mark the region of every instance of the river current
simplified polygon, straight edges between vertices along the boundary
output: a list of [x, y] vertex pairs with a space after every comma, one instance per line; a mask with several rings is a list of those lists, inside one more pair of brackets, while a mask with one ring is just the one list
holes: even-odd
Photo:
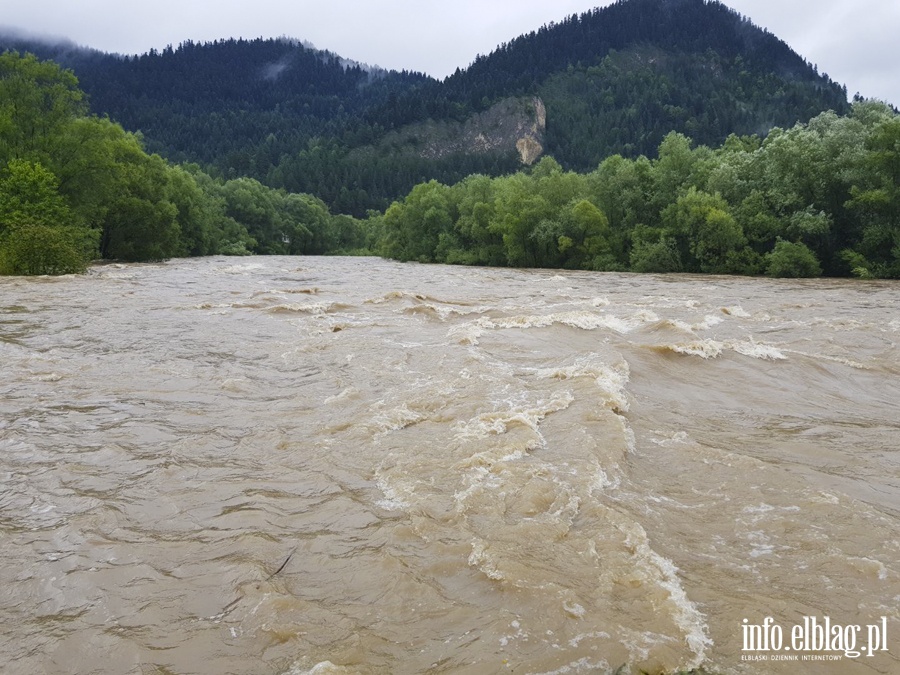
[[[0, 672], [132, 674], [519, 673], [659, 673], [700, 668], [712, 673], [900, 673], [900, 284], [887, 282], [642, 275], [428, 266], [362, 258], [271, 258], [178, 260], [156, 265], [102, 265], [79, 277], [0, 279]], [[837, 636], [825, 649], [790, 637], [827, 620]], [[748, 636], [772, 638], [766, 649], [748, 649]]]

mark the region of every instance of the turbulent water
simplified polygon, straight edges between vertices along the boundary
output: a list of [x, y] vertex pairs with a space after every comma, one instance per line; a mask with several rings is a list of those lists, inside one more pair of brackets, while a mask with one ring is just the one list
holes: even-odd
[[[474, 673], [668, 672], [701, 667], [712, 673], [900, 673], [900, 285], [891, 282], [797, 281], [457, 268], [394, 263], [368, 258], [218, 258], [147, 265], [95, 267], [87, 276], [0, 280], [0, 671], [7, 673]], [[844, 626], [876, 626], [887, 627], [882, 649], [853, 658], [840, 649], [747, 651], [745, 632], [768, 618], [786, 634], [810, 617]], [[832, 657], [838, 661], [775, 661], [778, 655]]]

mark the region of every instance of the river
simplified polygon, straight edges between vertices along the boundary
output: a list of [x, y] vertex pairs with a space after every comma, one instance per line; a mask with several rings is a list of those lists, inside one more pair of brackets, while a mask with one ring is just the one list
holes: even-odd
[[[900, 283], [845, 280], [780, 280], [471, 268], [395, 263], [372, 258], [218, 258], [137, 265], [102, 265], [81, 276], [0, 279], [0, 625], [0, 671], [7, 673], [189, 674], [462, 673], [661, 673], [700, 668], [712, 673], [898, 673], [900, 661]], [[815, 644], [817, 627], [831, 642]]]

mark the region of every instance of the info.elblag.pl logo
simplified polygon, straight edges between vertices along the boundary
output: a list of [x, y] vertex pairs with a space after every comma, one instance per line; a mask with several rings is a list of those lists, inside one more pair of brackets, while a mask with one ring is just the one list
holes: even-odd
[[873, 657], [877, 652], [888, 652], [887, 617], [881, 617], [877, 623], [865, 625], [842, 625], [831, 621], [830, 617], [803, 616], [803, 621], [784, 629], [771, 617], [766, 617], [761, 624], [751, 624], [748, 619], [743, 619], [742, 632], [743, 647], [741, 659], [755, 661], [830, 661], [844, 658]]

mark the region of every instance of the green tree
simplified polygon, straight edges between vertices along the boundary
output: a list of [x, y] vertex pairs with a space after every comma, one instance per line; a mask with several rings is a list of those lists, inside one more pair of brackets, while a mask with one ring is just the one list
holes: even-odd
[[85, 114], [87, 108], [76, 78], [71, 71], [64, 70], [51, 61], [41, 61], [31, 54], [21, 56], [16, 52], [0, 53], [0, 162], [18, 159], [27, 159], [46, 162], [53, 152], [56, 141], [63, 129], [77, 117]]
[[858, 258], [853, 270], [865, 270], [868, 275], [900, 278], [900, 115], [880, 119], [874, 126], [865, 144], [866, 154], [863, 162], [859, 185], [854, 185], [850, 192], [847, 208], [858, 217], [861, 223], [861, 235], [853, 248], [867, 261], [861, 265]]
[[121, 193], [109, 207], [104, 218], [101, 246], [102, 257], [128, 261], [155, 261], [167, 259], [184, 253], [176, 205], [168, 199], [169, 183], [169, 166], [159, 157], [137, 153], [126, 163], [119, 163]]
[[596, 205], [586, 199], [575, 200], [563, 211], [561, 219], [563, 232], [557, 241], [557, 245], [564, 258], [562, 266], [575, 269], [602, 270], [617, 269], [617, 264], [612, 252], [609, 240], [611, 232], [608, 218]]
[[775, 245], [774, 249], [765, 256], [766, 274], [775, 277], [790, 277], [794, 278], [807, 277], [815, 277], [821, 275], [822, 269], [814, 253], [802, 242], [791, 242], [780, 240]]
[[667, 235], [662, 228], [652, 228], [644, 226], [639, 226], [634, 229], [629, 259], [631, 270], [635, 272], [650, 273], [672, 273], [684, 271], [678, 244], [674, 237]]
[[497, 181], [483, 175], [472, 175], [454, 187], [458, 192], [456, 199], [458, 216], [454, 225], [455, 238], [446, 240], [444, 248], [444, 260], [449, 263], [474, 264], [501, 266], [506, 264], [506, 255], [501, 235], [491, 228], [491, 223], [495, 220], [497, 205]]
[[78, 223], [58, 189], [56, 177], [42, 165], [21, 160], [12, 160], [0, 174], [0, 274], [63, 274], [83, 271], [96, 252], [97, 246], [96, 233]]
[[[437, 258], [440, 242], [451, 234], [455, 213], [455, 193], [448, 187], [433, 180], [416, 186], [402, 202], [396, 202], [386, 211], [384, 219], [384, 239], [383, 250], [387, 256], [403, 260], [416, 260], [422, 262], [434, 262]], [[449, 249], [445, 243], [441, 250], [445, 252]]]
[[736, 255], [747, 243], [741, 227], [730, 214], [728, 204], [718, 195], [711, 195], [691, 187], [687, 193], [662, 212], [661, 217], [667, 233], [677, 242], [682, 260], [687, 261], [687, 271], [698, 271], [714, 273], [730, 273], [742, 271], [732, 269], [732, 263], [740, 258]]

